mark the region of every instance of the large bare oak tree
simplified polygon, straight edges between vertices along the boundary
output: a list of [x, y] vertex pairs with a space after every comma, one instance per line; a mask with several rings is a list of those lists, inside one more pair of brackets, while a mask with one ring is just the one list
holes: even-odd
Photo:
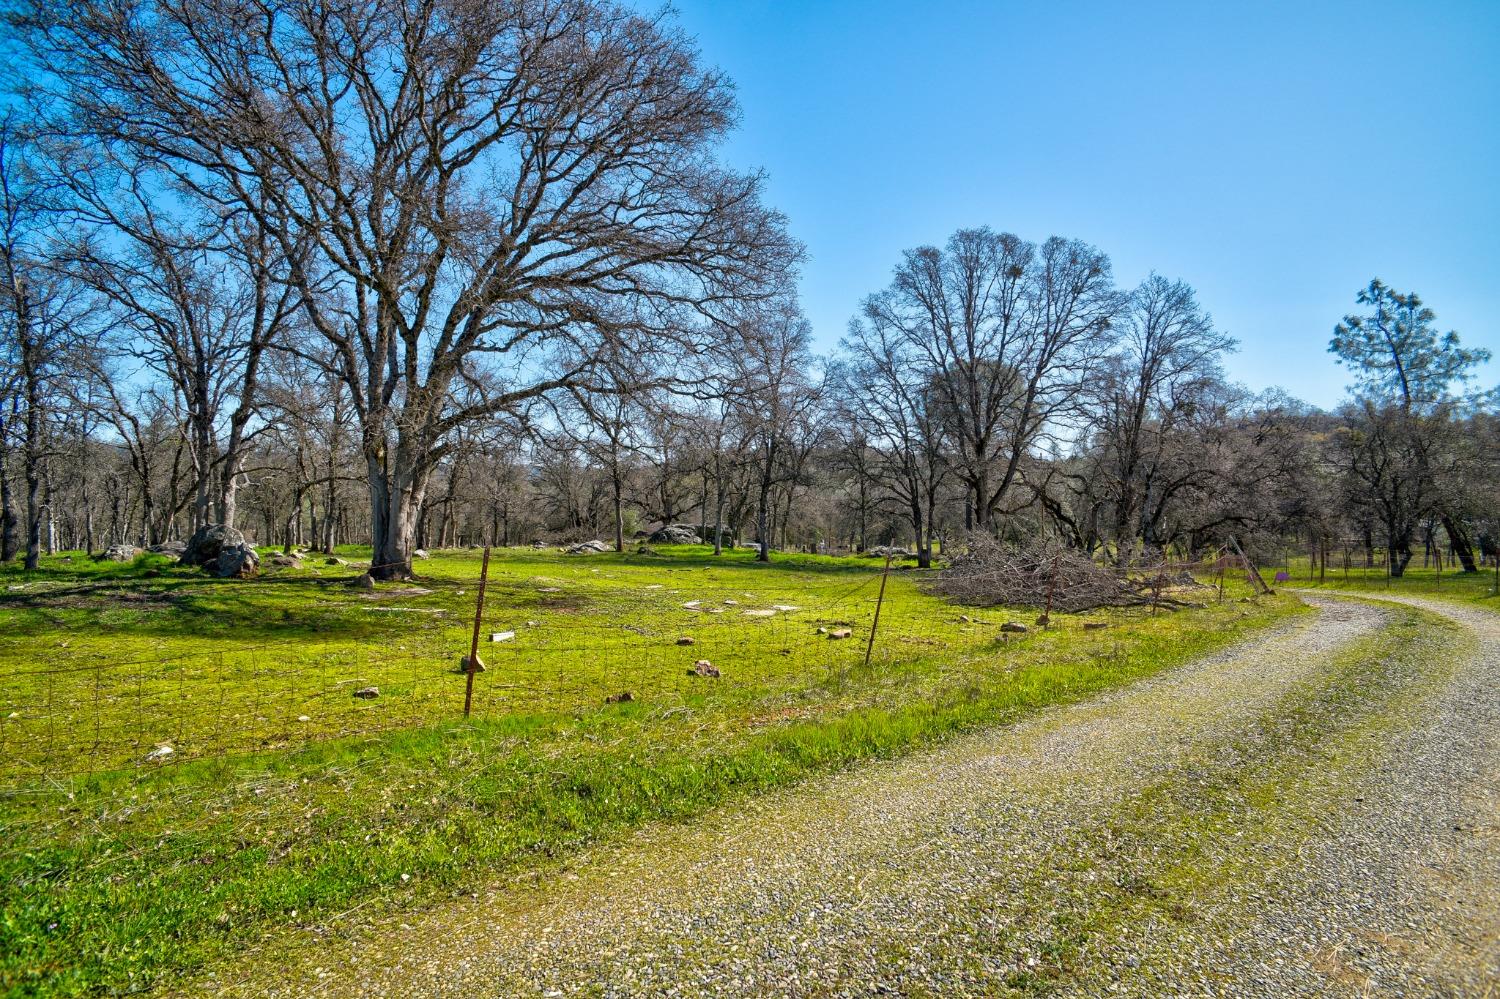
[[722, 168], [712, 150], [737, 116], [730, 86], [664, 23], [597, 0], [136, 0], [29, 0], [16, 19], [40, 68], [36, 102], [61, 130], [115, 147], [158, 172], [162, 186], [252, 221], [279, 243], [309, 327], [324, 345], [304, 351], [346, 384], [360, 423], [372, 508], [373, 576], [409, 576], [414, 533], [428, 481], [456, 427], [587, 380], [597, 360], [615, 353], [645, 354], [699, 336], [705, 312], [758, 293], [797, 257], [779, 216], [761, 205], [761, 179]]

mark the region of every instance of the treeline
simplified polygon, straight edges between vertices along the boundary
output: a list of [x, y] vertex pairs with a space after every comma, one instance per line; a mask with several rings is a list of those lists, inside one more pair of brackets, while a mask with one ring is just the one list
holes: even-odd
[[64, 0], [15, 4], [7, 16], [18, 48], [10, 115], [0, 125], [0, 464], [0, 556], [35, 562], [45, 550], [158, 545], [212, 523], [238, 527], [263, 544], [371, 543], [376, 578], [409, 576], [415, 548], [610, 537], [618, 548], [661, 524], [687, 523], [707, 542], [821, 550], [910, 544], [927, 565], [935, 548], [975, 530], [1019, 538], [1047, 532], [1094, 556], [1128, 560], [1146, 550], [1204, 551], [1232, 537], [1267, 550], [1280, 538], [1390, 549], [1398, 573], [1422, 542], [1450, 550], [1467, 569], [1495, 549], [1495, 399], [1469, 387], [1485, 356], [1434, 330], [1431, 311], [1375, 282], [1335, 333], [1333, 349], [1356, 370], [1356, 399], [1334, 415], [1230, 384], [1221, 363], [1232, 347], [1185, 283], [1153, 275], [1135, 289], [1117, 287], [1103, 251], [1073, 239], [1036, 243], [980, 227], [901, 255], [889, 286], [865, 297], [833, 357], [816, 357], [793, 288], [802, 251], [761, 196], [762, 178], [723, 167], [714, 151], [737, 114], [729, 85], [669, 23], [594, 0], [503, 5], [367, 0], [334, 10], [305, 0], [117, 4]]

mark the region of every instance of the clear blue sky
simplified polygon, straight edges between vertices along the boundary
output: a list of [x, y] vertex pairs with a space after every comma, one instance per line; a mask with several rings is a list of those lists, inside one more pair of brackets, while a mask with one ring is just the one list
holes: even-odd
[[[1332, 327], [1371, 277], [1423, 294], [1445, 329], [1500, 352], [1500, 0], [1440, 3], [992, 3], [676, 0], [677, 21], [737, 84], [744, 120], [725, 153], [732, 164], [768, 170], [771, 196], [811, 254], [800, 287], [821, 347], [831, 350], [863, 296], [885, 285], [902, 248], [943, 241], [957, 227], [987, 224], [1037, 241], [1053, 233], [1092, 241], [1111, 256], [1119, 283], [1134, 284], [1153, 270], [1192, 282], [1221, 327], [1242, 343], [1230, 373], [1255, 389], [1276, 384], [1319, 406], [1337, 403], [1347, 378], [1325, 351]], [[1500, 364], [1490, 364], [1484, 380], [1500, 382]]]

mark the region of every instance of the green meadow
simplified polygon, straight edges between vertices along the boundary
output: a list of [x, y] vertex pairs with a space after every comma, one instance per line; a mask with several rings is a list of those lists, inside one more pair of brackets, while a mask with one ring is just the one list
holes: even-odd
[[[468, 891], [521, 871], [549, 872], [576, 851], [647, 822], [677, 820], [817, 774], [1020, 717], [1167, 669], [1302, 611], [1291, 597], [1252, 598], [1243, 583], [1183, 590], [1198, 608], [1154, 615], [1147, 608], [1057, 616], [1038, 629], [1035, 610], [961, 609], [923, 591], [921, 571], [898, 566], [888, 574], [875, 641], [865, 656], [883, 574], [876, 560], [779, 554], [766, 566], [742, 550], [715, 557], [706, 547], [672, 546], [653, 554], [566, 556], [555, 551], [497, 550], [491, 559], [471, 717], [463, 718], [465, 676], [457, 668], [472, 633], [481, 562], [477, 551], [434, 552], [412, 583], [352, 586], [369, 551], [343, 548], [336, 566], [315, 555], [252, 580], [216, 580], [152, 555], [121, 566], [59, 555], [31, 575], [9, 566], [0, 576], [0, 877], [6, 887], [0, 919], [0, 991], [13, 995], [119, 994], [168, 984], [245, 948], [312, 931], [332, 933], [385, 910]], [[720, 676], [691, 675], [707, 659]]]

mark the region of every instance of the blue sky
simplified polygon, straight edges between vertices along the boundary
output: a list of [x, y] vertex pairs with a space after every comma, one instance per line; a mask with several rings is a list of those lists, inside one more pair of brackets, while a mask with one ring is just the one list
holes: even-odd
[[[811, 254], [800, 288], [821, 347], [831, 351], [862, 296], [885, 285], [902, 248], [943, 241], [957, 227], [986, 224], [1038, 241], [1053, 233], [1092, 241], [1112, 257], [1118, 282], [1132, 285], [1153, 271], [1192, 282], [1221, 327], [1241, 342], [1231, 375], [1255, 388], [1277, 385], [1319, 406], [1337, 403], [1348, 378], [1325, 351], [1334, 322], [1354, 307], [1354, 293], [1376, 275], [1400, 290], [1416, 290], [1467, 343], [1500, 348], [1500, 1], [1436, 3], [890, 3], [676, 0], [677, 21], [737, 84], [744, 121], [724, 152], [730, 163], [767, 170], [771, 195]], [[1484, 380], [1500, 382], [1500, 364], [1490, 364]]]

